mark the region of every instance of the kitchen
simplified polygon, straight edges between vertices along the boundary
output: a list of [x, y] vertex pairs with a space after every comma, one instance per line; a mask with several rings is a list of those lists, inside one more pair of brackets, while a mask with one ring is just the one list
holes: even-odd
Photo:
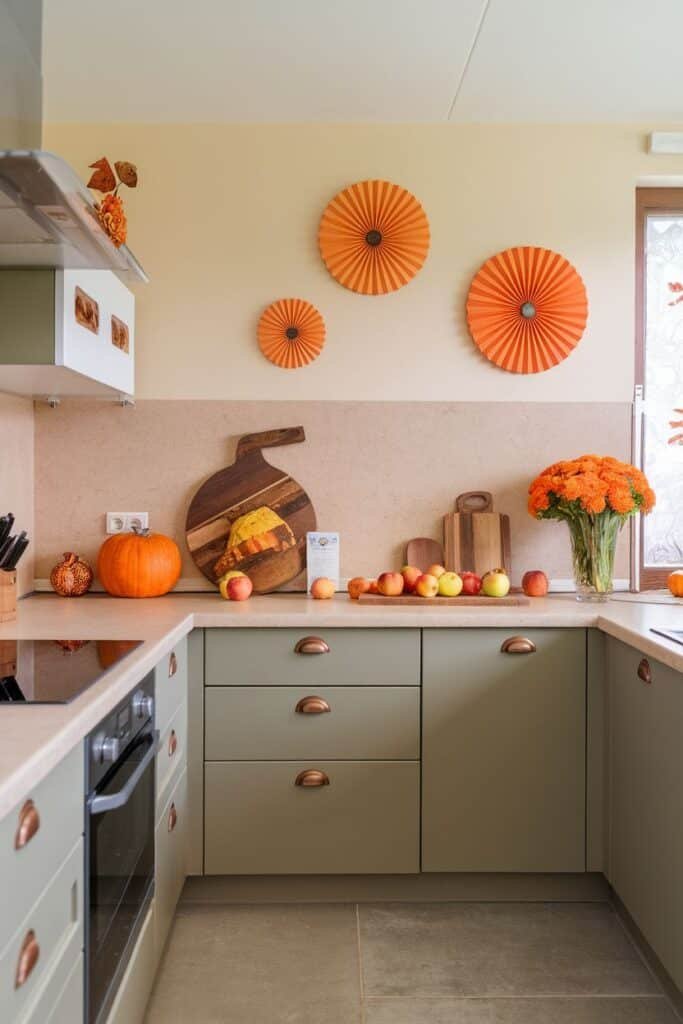
[[[0, 940], [0, 1021], [106, 1024], [165, 1021], [438, 1024], [446, 1021], [671, 1024], [683, 1013], [683, 832], [680, 823], [683, 620], [680, 597], [681, 384], [683, 167], [676, 4], [660, 0], [658, 16], [606, 0], [548, 14], [539, 0], [313, 5], [177, 3], [98, 10], [80, 0], [0, 0], [0, 320], [0, 518], [13, 547], [0, 558], [0, 860], [6, 885]], [[589, 561], [574, 523], [611, 527]], [[509, 318], [491, 342], [491, 293]], [[548, 280], [562, 287], [560, 312], [542, 296]], [[598, 477], [610, 508], [591, 505]], [[360, 230], [351, 258], [342, 243]]]

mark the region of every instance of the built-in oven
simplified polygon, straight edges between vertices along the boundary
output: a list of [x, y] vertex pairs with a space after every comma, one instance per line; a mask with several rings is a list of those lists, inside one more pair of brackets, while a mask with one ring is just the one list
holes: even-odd
[[154, 677], [152, 672], [130, 696], [120, 703], [86, 739], [87, 768], [86, 833], [86, 1019], [89, 1024], [102, 1024], [108, 1015], [153, 895], [154, 875], [155, 758], [159, 737], [154, 728]]

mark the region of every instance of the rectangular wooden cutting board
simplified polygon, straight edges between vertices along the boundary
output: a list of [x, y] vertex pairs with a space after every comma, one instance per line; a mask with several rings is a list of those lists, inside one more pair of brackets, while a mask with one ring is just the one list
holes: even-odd
[[358, 602], [365, 605], [385, 605], [408, 606], [412, 605], [437, 606], [525, 606], [530, 604], [530, 599], [523, 595], [512, 594], [501, 598], [482, 596], [468, 596], [423, 598], [418, 595], [402, 595], [394, 597], [368, 593], [359, 595]]
[[510, 525], [508, 516], [494, 512], [492, 498], [488, 491], [462, 493], [456, 500], [455, 511], [444, 515], [444, 565], [450, 571], [473, 571], [479, 575], [496, 568], [504, 568], [509, 574], [511, 557], [510, 544]]

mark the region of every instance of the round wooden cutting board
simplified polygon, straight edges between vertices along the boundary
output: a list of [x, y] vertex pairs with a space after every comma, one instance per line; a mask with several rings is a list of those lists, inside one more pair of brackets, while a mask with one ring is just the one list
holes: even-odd
[[[291, 476], [268, 463], [263, 456], [262, 449], [302, 442], [306, 437], [302, 426], [243, 435], [238, 441], [235, 462], [209, 477], [197, 491], [189, 506], [186, 522], [187, 544], [195, 564], [207, 578], [216, 583], [224, 572], [234, 568], [249, 575], [256, 593], [270, 592], [296, 577], [306, 566], [306, 533], [316, 529], [315, 511], [307, 494]], [[228, 548], [233, 523], [248, 513], [256, 513], [270, 527], [275, 522], [282, 523], [268, 532], [275, 535], [276, 546], [257, 551], [262, 535], [255, 534], [252, 542]]]

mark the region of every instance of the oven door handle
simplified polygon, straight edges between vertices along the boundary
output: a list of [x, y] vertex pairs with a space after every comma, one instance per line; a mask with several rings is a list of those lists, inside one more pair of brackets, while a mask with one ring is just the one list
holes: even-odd
[[120, 808], [127, 803], [148, 766], [156, 755], [160, 747], [160, 730], [155, 730], [151, 735], [153, 742], [124, 786], [118, 791], [111, 794], [94, 796], [89, 801], [89, 812], [92, 816]]

